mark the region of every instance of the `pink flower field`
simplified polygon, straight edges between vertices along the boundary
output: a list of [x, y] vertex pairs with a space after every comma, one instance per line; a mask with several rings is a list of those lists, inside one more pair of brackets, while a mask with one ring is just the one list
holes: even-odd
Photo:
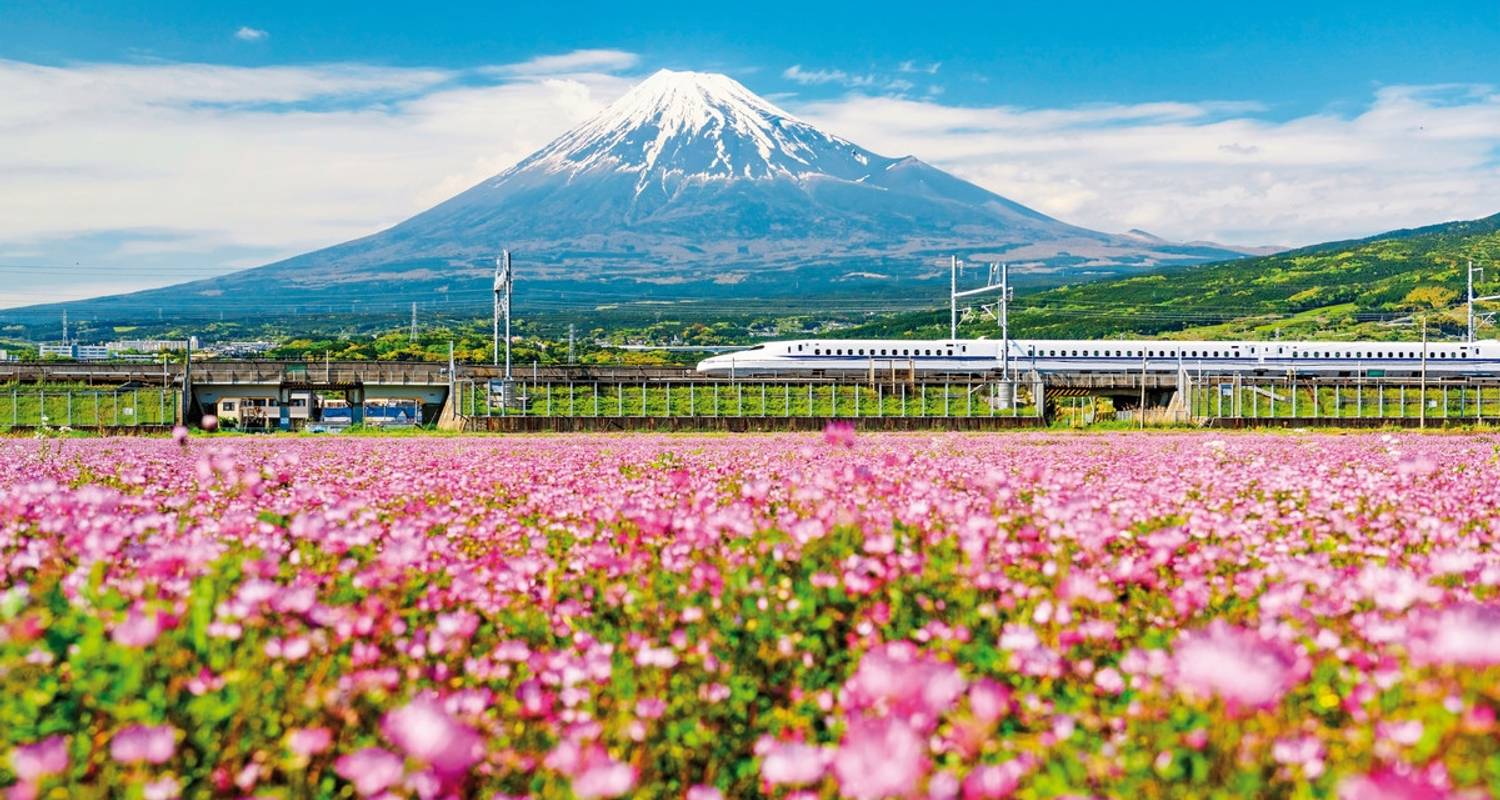
[[1500, 513], [1500, 440], [1483, 435], [864, 435], [837, 428], [820, 437], [266, 438], [7, 440], [0, 443], [0, 782], [9, 797], [825, 798], [1242, 797], [1442, 798], [1500, 794]]

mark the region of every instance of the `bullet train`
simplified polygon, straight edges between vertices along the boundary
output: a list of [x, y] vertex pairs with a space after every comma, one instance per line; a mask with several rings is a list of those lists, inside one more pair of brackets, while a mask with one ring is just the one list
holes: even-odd
[[1173, 372], [1184, 369], [1195, 372], [1346, 375], [1369, 374], [1402, 375], [1425, 371], [1435, 376], [1500, 376], [1500, 341], [1460, 342], [1398, 342], [1139, 340], [1010, 340], [1003, 359], [1001, 340], [977, 339], [939, 340], [849, 340], [829, 339], [773, 342], [707, 358], [696, 365], [699, 374], [730, 377], [807, 376], [880, 373], [931, 375], [978, 375], [998, 373], [1006, 367], [1023, 372], [1111, 372], [1134, 371]]

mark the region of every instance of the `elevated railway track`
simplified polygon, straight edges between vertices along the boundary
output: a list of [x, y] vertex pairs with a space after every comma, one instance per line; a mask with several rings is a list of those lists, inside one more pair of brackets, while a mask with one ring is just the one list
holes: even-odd
[[[1098, 370], [949, 375], [906, 371], [848, 371], [769, 378], [703, 374], [686, 367], [621, 365], [519, 365], [507, 384], [501, 367], [427, 362], [225, 360], [177, 364], [0, 362], [0, 430], [45, 426], [149, 430], [214, 413], [225, 400], [256, 399], [273, 409], [287, 409], [293, 397], [342, 397], [359, 423], [365, 403], [395, 401], [417, 404], [424, 423], [465, 430], [785, 430], [817, 427], [829, 419], [853, 419], [868, 427], [897, 430], [922, 428], [987, 429], [1043, 424], [1086, 407], [1092, 420], [1102, 412], [1125, 418], [1144, 412], [1185, 423], [1226, 426], [1483, 424], [1500, 421], [1500, 376], [1439, 377], [1391, 376], [1372, 370], [1334, 376], [1252, 373], [1105, 371]], [[290, 427], [303, 421], [272, 413], [271, 427]]]

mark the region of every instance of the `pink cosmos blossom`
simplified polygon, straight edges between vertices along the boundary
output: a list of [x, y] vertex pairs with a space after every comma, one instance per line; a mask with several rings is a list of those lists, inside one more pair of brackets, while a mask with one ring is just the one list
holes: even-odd
[[181, 786], [177, 780], [171, 776], [166, 776], [147, 783], [142, 787], [142, 795], [145, 800], [176, 800], [181, 794]]
[[1260, 707], [1274, 704], [1299, 681], [1295, 658], [1283, 647], [1266, 641], [1251, 632], [1232, 627], [1218, 619], [1206, 628], [1180, 636], [1173, 649], [1172, 680], [1178, 689], [1204, 695], [1217, 695], [1232, 704], [1249, 707]]
[[426, 697], [419, 697], [400, 708], [387, 713], [381, 723], [382, 734], [410, 756], [426, 763], [441, 775], [450, 776], [463, 773], [482, 755], [482, 742], [472, 729], [456, 721], [435, 701]]
[[822, 779], [828, 764], [828, 753], [821, 748], [796, 742], [774, 743], [762, 757], [761, 776], [768, 784], [799, 786], [817, 783]]
[[896, 717], [876, 720], [856, 720], [850, 723], [833, 761], [833, 771], [839, 783], [842, 796], [858, 800], [876, 800], [890, 796], [909, 796], [927, 771], [926, 743], [910, 726]]
[[301, 757], [308, 757], [323, 753], [332, 745], [332, 732], [326, 727], [312, 727], [295, 729], [288, 734], [288, 746], [291, 751]]
[[148, 726], [138, 725], [130, 725], [116, 733], [111, 741], [110, 751], [112, 759], [121, 763], [139, 763], [162, 764], [170, 760], [175, 753], [177, 730], [169, 725]]
[[698, 784], [689, 788], [686, 794], [685, 800], [724, 800], [722, 792], [717, 787]]
[[61, 773], [67, 770], [69, 765], [68, 742], [65, 736], [51, 736], [29, 745], [18, 746], [12, 752], [10, 758], [11, 769], [22, 782], [34, 783], [44, 777]]
[[856, 438], [856, 431], [853, 423], [845, 421], [830, 421], [825, 427], [823, 433], [824, 439], [827, 444], [837, 447], [849, 448], [854, 446]]
[[162, 630], [160, 616], [154, 611], [144, 610], [137, 606], [131, 608], [123, 621], [116, 625], [111, 635], [113, 641], [121, 646], [140, 648], [150, 646], [158, 637]]
[[1448, 796], [1447, 792], [1422, 781], [1387, 770], [1378, 770], [1367, 775], [1351, 777], [1340, 783], [1338, 790], [1338, 800], [1445, 800]]
[[634, 784], [636, 776], [633, 768], [598, 752], [593, 757], [587, 758], [581, 768], [572, 775], [571, 786], [573, 793], [583, 800], [620, 797], [630, 791]]
[[997, 800], [1010, 797], [1019, 787], [1022, 779], [1030, 770], [1029, 764], [1019, 759], [1015, 759], [996, 765], [984, 765], [977, 767], [967, 775], [962, 784], [962, 800]]
[[1419, 661], [1425, 663], [1446, 663], [1476, 667], [1500, 664], [1500, 606], [1492, 605], [1462, 604], [1426, 616], [1419, 633], [1411, 643], [1412, 655]]
[[357, 792], [363, 797], [371, 797], [400, 782], [404, 776], [405, 768], [403, 760], [397, 755], [378, 747], [368, 747], [351, 754], [342, 756], [335, 762], [334, 769], [336, 774], [353, 784]]
[[911, 642], [897, 642], [872, 649], [864, 655], [855, 673], [845, 686], [849, 708], [891, 712], [918, 725], [919, 729], [926, 730], [936, 723], [940, 715], [948, 710], [964, 692], [965, 682], [957, 669], [949, 664], [921, 654]]
[[989, 678], [983, 678], [973, 683], [968, 692], [968, 696], [971, 712], [977, 720], [987, 724], [994, 723], [1010, 712], [1011, 704], [1011, 693], [1006, 687]]
[[1096, 687], [1105, 694], [1114, 695], [1121, 693], [1125, 687], [1124, 679], [1114, 667], [1107, 667], [1095, 673], [1092, 679]]

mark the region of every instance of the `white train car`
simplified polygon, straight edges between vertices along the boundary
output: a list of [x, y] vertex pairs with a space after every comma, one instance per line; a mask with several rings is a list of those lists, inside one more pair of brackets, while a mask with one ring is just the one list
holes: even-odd
[[1361, 374], [1406, 375], [1425, 370], [1436, 376], [1500, 376], [1500, 342], [1391, 342], [1144, 340], [1010, 340], [1003, 359], [1000, 340], [864, 340], [812, 339], [769, 343], [704, 359], [696, 368], [702, 374], [728, 377], [809, 376], [889, 372], [928, 375], [991, 375], [1007, 367], [1027, 372], [1172, 372], [1186, 370], [1217, 373], [1354, 375]]

